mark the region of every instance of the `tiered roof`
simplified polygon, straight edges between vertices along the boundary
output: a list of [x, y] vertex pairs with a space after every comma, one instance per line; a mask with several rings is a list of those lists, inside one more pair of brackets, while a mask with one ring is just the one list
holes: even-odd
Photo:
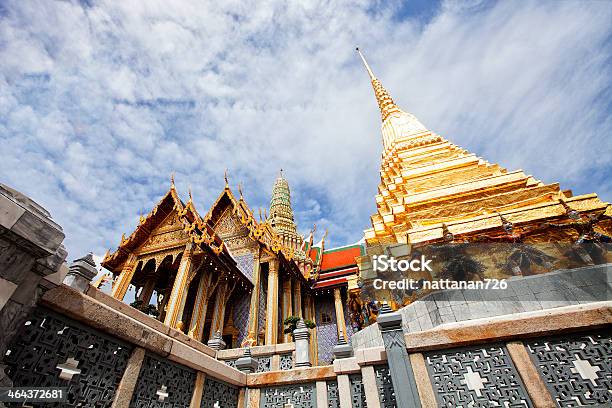
[[372, 71], [360, 53], [371, 80], [382, 118], [383, 152], [380, 171], [381, 179], [376, 197], [377, 211], [371, 218], [372, 228], [365, 230], [365, 238], [368, 245], [395, 243], [407, 243], [428, 242], [442, 238], [442, 225], [446, 224], [453, 234], [475, 235], [489, 229], [501, 227], [500, 213], [513, 224], [540, 223], [542, 219], [563, 216], [566, 211], [560, 200], [564, 200], [573, 209], [583, 212], [601, 212], [606, 210], [607, 204], [599, 200], [595, 194], [572, 197], [570, 191], [561, 191], [557, 183], [546, 184], [519, 170], [511, 171], [478, 157], [429, 130], [413, 115], [402, 110], [397, 106]]

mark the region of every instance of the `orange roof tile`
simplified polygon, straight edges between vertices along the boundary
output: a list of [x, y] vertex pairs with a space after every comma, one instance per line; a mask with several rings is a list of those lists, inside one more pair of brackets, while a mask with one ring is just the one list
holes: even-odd
[[357, 264], [355, 258], [362, 255], [362, 249], [361, 245], [353, 245], [351, 246], [324, 251], [321, 264], [321, 271], [330, 270]]

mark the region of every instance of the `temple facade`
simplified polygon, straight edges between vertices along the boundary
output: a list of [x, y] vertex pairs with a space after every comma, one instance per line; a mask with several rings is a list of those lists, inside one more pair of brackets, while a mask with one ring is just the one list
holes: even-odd
[[292, 210], [289, 184], [281, 172], [273, 187], [269, 214], [257, 220], [240, 191], [237, 198], [226, 179], [226, 186], [204, 217], [199, 214], [190, 196], [186, 203], [179, 198], [173, 179], [168, 191], [148, 215], [141, 216], [139, 225], [128, 237], [123, 236], [117, 249], [105, 255], [102, 265], [112, 273], [112, 296], [123, 301], [131, 284], [135, 289], [135, 301], [132, 305], [155, 316], [163, 323], [183, 332], [194, 339], [218, 348], [235, 348], [243, 346], [272, 345], [294, 341], [290, 335], [285, 333], [284, 320], [292, 316], [311, 321], [317, 325], [312, 331], [311, 356], [314, 361], [331, 362], [331, 350], [340, 335], [348, 339], [354, 330], [347, 309], [347, 275], [357, 274], [355, 259], [363, 253], [360, 245], [325, 249], [325, 238], [313, 245], [314, 229], [306, 239], [298, 233]]
[[[55, 407], [314, 408], [364, 408], [502, 406], [525, 407], [612, 406], [612, 378], [611, 223], [612, 209], [593, 194], [576, 196], [554, 184], [545, 184], [520, 171], [509, 171], [477, 157], [428, 130], [417, 118], [399, 108], [363, 59], [382, 115], [382, 159], [376, 211], [360, 243], [333, 248], [326, 245], [327, 231], [315, 241], [316, 226], [305, 237], [300, 234], [293, 211], [290, 186], [282, 171], [273, 184], [269, 209], [255, 217], [239, 186], [234, 194], [226, 177], [223, 189], [208, 211], [199, 213], [190, 192], [183, 202], [171, 178], [168, 191], [101, 263], [110, 272], [100, 277], [92, 253], [67, 263], [63, 229], [32, 199], [0, 183], [0, 360], [1, 408], [46, 405]], [[498, 290], [461, 288], [410, 292], [395, 291], [389, 300], [383, 291], [371, 293], [373, 255], [386, 254], [400, 259], [427, 254], [442, 261], [420, 277], [476, 283], [491, 277], [503, 277], [508, 287]], [[51, 394], [33, 400], [26, 391], [42, 387]]]
[[[561, 190], [558, 184], [546, 184], [519, 170], [511, 171], [476, 156], [429, 130], [413, 115], [399, 108], [360, 54], [370, 78], [381, 114], [382, 156], [379, 187], [376, 196], [377, 212], [371, 216], [371, 228], [364, 231], [364, 239], [357, 244], [328, 249], [325, 244], [327, 231], [319, 242], [314, 242], [316, 226], [306, 238], [299, 234], [293, 212], [289, 184], [281, 171], [273, 186], [269, 210], [257, 218], [245, 200], [240, 187], [236, 197], [225, 177], [225, 187], [205, 216], [198, 212], [190, 194], [186, 203], [181, 200], [172, 181], [166, 194], [129, 236], [123, 236], [117, 249], [105, 255], [102, 265], [112, 273], [112, 297], [123, 301], [131, 284], [136, 290], [135, 307], [156, 317], [159, 321], [217, 349], [289, 343], [294, 340], [285, 331], [285, 319], [294, 316], [312, 322], [310, 352], [312, 361], [323, 365], [332, 361], [332, 349], [340, 339], [350, 339], [353, 333], [376, 320], [377, 306], [367, 304], [360, 292], [371, 271], [370, 256], [383, 251], [386, 246], [400, 244], [417, 247], [444, 242], [505, 242], [550, 243], [548, 251], [559, 259], [568, 258], [558, 243], [598, 242], [612, 232], [611, 207], [593, 194], [575, 196], [568, 190]], [[581, 260], [588, 264], [610, 262], [606, 251], [601, 260], [584, 253]], [[391, 305], [396, 309], [407, 304], [400, 301]]]

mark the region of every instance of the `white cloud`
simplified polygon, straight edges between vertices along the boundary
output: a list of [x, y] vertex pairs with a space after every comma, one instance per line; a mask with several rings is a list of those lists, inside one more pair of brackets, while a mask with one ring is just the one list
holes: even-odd
[[315, 221], [320, 231], [329, 226], [329, 241], [339, 245], [359, 240], [374, 210], [380, 152], [379, 115], [367, 77], [354, 53], [354, 45], [363, 47], [375, 71], [401, 107], [412, 112], [434, 131], [508, 168], [522, 168], [547, 182], [562, 181], [562, 187], [582, 192], [596, 191], [610, 200], [611, 121], [608, 109], [610, 87], [609, 48], [611, 8], [607, 2], [551, 2], [446, 3], [428, 24], [392, 14], [397, 6], [366, 1], [254, 2], [198, 3], [186, 0], [169, 3], [162, 1], [101, 1], [84, 8], [72, 2], [7, 1], [0, 25], [0, 140], [4, 159], [0, 161], [0, 179], [42, 203], [65, 229], [71, 260], [91, 250], [98, 254], [116, 245], [122, 232], [129, 232], [137, 222], [139, 210], [149, 210], [167, 189], [170, 171], [176, 170], [178, 187], [184, 191], [191, 184], [198, 209], [205, 211], [223, 187], [223, 169], [229, 168], [232, 185], [243, 180], [246, 198], [253, 207], [267, 206], [272, 183], [281, 166], [289, 179], [301, 231], [307, 231]]

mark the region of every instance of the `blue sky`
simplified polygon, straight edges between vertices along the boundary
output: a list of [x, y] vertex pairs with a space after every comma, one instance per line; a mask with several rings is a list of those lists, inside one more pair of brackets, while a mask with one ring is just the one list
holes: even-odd
[[0, 181], [29, 195], [46, 207], [64, 228], [70, 260], [92, 251], [98, 255], [117, 245], [122, 233], [131, 233], [141, 212], [148, 212], [168, 189], [170, 172], [176, 171], [177, 187], [185, 198], [190, 185], [198, 208], [204, 213], [223, 187], [223, 169], [228, 168], [232, 187], [242, 181], [246, 198], [253, 209], [268, 206], [271, 188], [279, 168], [283, 168], [291, 186], [296, 217], [303, 234], [316, 222], [320, 232], [329, 227], [329, 244], [342, 245], [360, 240], [374, 210], [381, 147], [380, 118], [369, 82], [353, 47], [360, 45], [380, 80], [402, 108], [415, 114], [425, 125], [455, 143], [509, 169], [521, 168], [545, 182], [558, 182], [577, 193], [597, 192], [603, 200], [612, 200], [610, 92], [612, 3], [599, 1], [399, 2], [367, 1], [229, 1], [223, 2], [163, 1], [4, 1], [0, 5]]

